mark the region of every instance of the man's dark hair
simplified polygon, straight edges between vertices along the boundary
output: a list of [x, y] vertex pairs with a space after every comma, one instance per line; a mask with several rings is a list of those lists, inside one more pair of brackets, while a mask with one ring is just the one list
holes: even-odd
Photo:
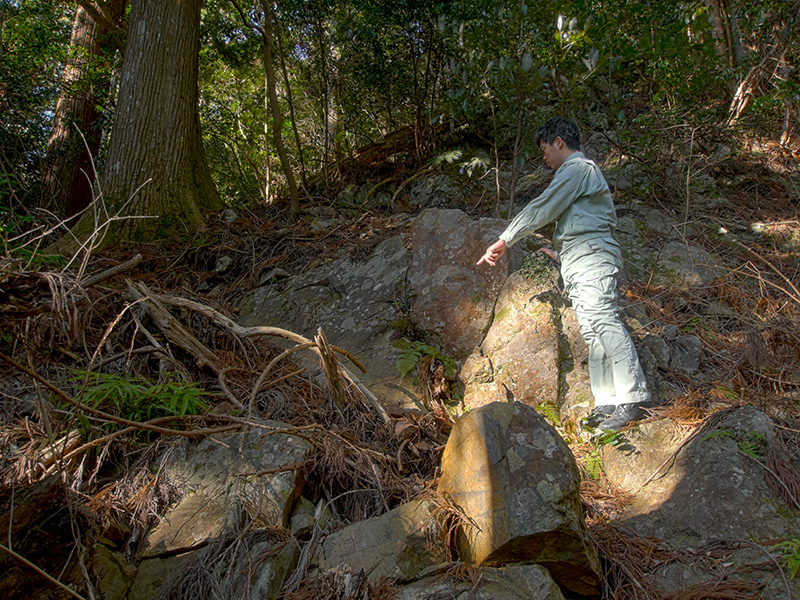
[[553, 117], [544, 123], [537, 131], [535, 135], [535, 143], [538, 147], [542, 139], [548, 144], [552, 145], [556, 138], [560, 137], [569, 149], [574, 150], [580, 150], [580, 130], [576, 121], [572, 119], [568, 119], [560, 117]]

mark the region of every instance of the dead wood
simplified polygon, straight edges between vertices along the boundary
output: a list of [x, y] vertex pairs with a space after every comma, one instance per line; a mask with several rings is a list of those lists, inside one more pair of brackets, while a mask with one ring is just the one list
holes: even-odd
[[[303, 336], [281, 328], [265, 326], [249, 327], [242, 326], [223, 314], [208, 306], [191, 300], [170, 295], [155, 295], [148, 289], [149, 297], [156, 297], [163, 303], [190, 309], [210, 319], [230, 332], [241, 337], [276, 336], [303, 345], [307, 345], [315, 351], [322, 361], [324, 371], [332, 386], [338, 377], [339, 370], [349, 382], [359, 390], [387, 426], [391, 426], [392, 420], [387, 411], [371, 391], [348, 369], [336, 360], [336, 373], [331, 365], [335, 358], [333, 352], [342, 354], [363, 372], [367, 371], [354, 356], [345, 350], [328, 344], [326, 339], [322, 342], [318, 333], [317, 340], [313, 342]], [[332, 394], [337, 398], [335, 387], [331, 387]], [[337, 400], [337, 404], [342, 408], [341, 400]], [[343, 397], [343, 390], [338, 397]]]
[[129, 270], [137, 266], [142, 260], [142, 254], [136, 254], [130, 259], [116, 266], [101, 272], [82, 281], [81, 284], [84, 289], [88, 288], [114, 276]]
[[154, 293], [142, 282], [135, 283], [126, 279], [130, 300], [135, 301], [141, 301], [148, 315], [158, 326], [170, 342], [184, 349], [195, 358], [199, 367], [211, 369], [214, 373], [218, 373], [220, 368], [217, 356], [194, 336], [183, 324], [172, 315]]

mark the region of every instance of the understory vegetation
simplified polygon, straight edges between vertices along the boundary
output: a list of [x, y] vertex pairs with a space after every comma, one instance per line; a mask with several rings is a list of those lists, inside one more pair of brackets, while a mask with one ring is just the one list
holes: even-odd
[[[0, 515], [23, 512], [17, 490], [58, 483], [69, 500], [60, 543], [79, 550], [101, 535], [119, 535], [130, 555], [177, 494], [153, 467], [169, 446], [273, 419], [315, 447], [304, 467], [308, 496], [325, 500], [348, 523], [375, 516], [411, 499], [434, 496], [440, 459], [460, 396], [455, 361], [416, 329], [405, 299], [398, 300], [398, 319], [392, 323], [402, 350], [399, 372], [416, 381], [427, 411], [391, 418], [345, 366], [349, 348], [331, 348], [323, 332], [310, 340], [293, 331], [237, 325], [237, 307], [244, 294], [283, 272], [296, 272], [342, 254], [364, 259], [393, 230], [396, 216], [422, 212], [410, 190], [422, 179], [445, 174], [454, 187], [437, 196], [437, 208], [459, 208], [472, 218], [510, 216], [520, 189], [532, 194], [548, 183], [532, 165], [542, 164], [532, 139], [538, 123], [553, 115], [575, 116], [585, 134], [584, 145], [608, 174], [617, 207], [640, 205], [660, 210], [680, 224], [683, 239], [720, 257], [723, 274], [707, 286], [655, 286], [652, 273], [625, 282], [621, 291], [630, 313], [642, 322], [659, 321], [700, 337], [705, 355], [704, 378], [693, 379], [666, 367], [659, 373], [680, 393], [657, 413], [687, 427], [698, 427], [722, 409], [751, 403], [773, 418], [788, 457], [800, 460], [800, 137], [797, 129], [797, 2], [752, 2], [728, 12], [723, 2], [461, 2], [352, 2], [204, 3], [200, 25], [197, 110], [208, 168], [221, 198], [237, 215], [203, 214], [204, 227], [187, 226], [176, 215], [129, 214], [103, 196], [114, 175], [106, 161], [121, 83], [124, 38], [136, 31], [123, 10], [87, 59], [89, 66], [78, 80], [67, 80], [71, 56], [82, 55], [69, 26], [85, 4], [105, 11], [113, 2], [0, 1], [0, 315]], [[672, 551], [608, 521], [632, 498], [604, 474], [599, 450], [615, 436], [592, 440], [549, 405], [541, 410], [569, 442], [581, 466], [587, 525], [604, 561], [607, 600], [657, 599], [647, 582], [654, 565], [677, 558]], [[92, 88], [98, 112], [78, 143], [92, 155], [80, 176], [91, 181], [79, 211], [70, 212], [67, 192], [48, 184], [47, 170], [63, 156], [53, 140], [76, 126], [72, 119], [58, 120], [58, 103]], [[673, 599], [749, 597], [758, 590], [726, 583]], [[92, 235], [65, 253], [61, 246], [80, 210], [93, 219]], [[104, 239], [112, 224], [126, 219], [155, 225], [109, 247]], [[796, 536], [775, 545], [788, 577], [795, 577], [800, 561]], [[65, 567], [40, 550], [30, 577], [36, 586]], [[738, 450], [757, 461], [768, 458], [763, 438], [736, 439]], [[77, 566], [69, 572], [72, 590], [90, 597], [91, 577]], [[276, 108], [272, 113], [264, 49], [268, 22]], [[538, 278], [547, 258], [534, 256], [523, 265], [527, 277]], [[301, 355], [318, 361], [326, 379], [313, 378], [300, 363]], [[392, 590], [363, 585], [364, 598], [391, 598]], [[323, 600], [327, 583], [310, 581], [306, 587]], [[297, 179], [299, 211], [291, 205], [291, 178]], [[17, 553], [0, 539], [0, 555]]]

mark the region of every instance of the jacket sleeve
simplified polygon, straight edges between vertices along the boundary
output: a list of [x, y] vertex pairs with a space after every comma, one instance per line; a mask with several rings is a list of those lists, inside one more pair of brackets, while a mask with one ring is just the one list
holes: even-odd
[[528, 203], [525, 207], [512, 221], [500, 237], [510, 247], [525, 236], [554, 221], [572, 204], [577, 197], [579, 188], [583, 178], [581, 166], [576, 160], [564, 164], [557, 172], [553, 180], [543, 193]]

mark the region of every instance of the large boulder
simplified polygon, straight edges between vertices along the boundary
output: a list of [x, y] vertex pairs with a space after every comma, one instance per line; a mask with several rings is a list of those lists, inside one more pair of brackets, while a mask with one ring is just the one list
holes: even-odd
[[686, 433], [671, 432], [669, 427], [639, 428], [638, 432], [625, 433], [626, 443], [606, 447], [603, 455], [607, 473], [622, 480], [636, 495], [635, 502], [617, 517], [641, 535], [660, 538], [677, 547], [691, 547], [728, 540], [760, 540], [781, 539], [800, 531], [800, 514], [783, 506], [781, 501], [770, 489], [765, 478], [768, 474], [764, 466], [767, 454], [776, 434], [771, 419], [750, 405], [722, 413], [689, 441], [681, 439]]
[[[479, 347], [475, 349], [464, 364], [460, 376], [465, 385], [464, 405], [469, 409], [510, 398], [534, 407], [544, 402], [557, 403], [559, 387], [559, 332], [556, 307], [552, 304], [553, 290], [557, 289], [557, 271], [544, 263], [538, 271], [526, 270], [515, 273], [507, 279], [499, 295], [490, 327]], [[542, 262], [548, 260], [542, 255]]]
[[614, 445], [604, 446], [602, 453], [604, 470], [610, 478], [635, 495], [634, 502], [615, 517], [631, 531], [648, 538], [658, 538], [665, 547], [675, 549], [675, 559], [657, 566], [651, 574], [651, 582], [663, 595], [678, 594], [683, 590], [718, 590], [727, 585], [740, 589], [760, 589], [760, 597], [778, 600], [790, 600], [800, 594], [800, 582], [792, 579], [787, 585], [779, 572], [780, 553], [767, 554], [771, 545], [800, 533], [800, 512], [773, 493], [765, 478], [770, 453], [774, 451], [784, 455], [781, 465], [782, 476], [794, 481], [797, 476], [780, 446], [771, 420], [763, 413], [751, 406], [721, 411], [699, 430], [681, 426], [665, 418], [648, 421], [621, 434]]
[[365, 571], [372, 583], [381, 578], [390, 578], [401, 581], [415, 580], [426, 568], [444, 561], [445, 555], [437, 522], [433, 514], [434, 504], [423, 501], [413, 501], [402, 505], [380, 516], [354, 523], [329, 535], [322, 544], [318, 560], [320, 569], [325, 570], [346, 564], [352, 572]]
[[412, 308], [413, 318], [420, 327], [434, 335], [448, 353], [458, 359], [466, 358], [481, 341], [490, 323], [495, 301], [509, 273], [510, 260], [504, 255], [495, 267], [487, 265], [475, 266], [485, 249], [497, 240], [507, 223], [498, 219], [482, 219], [475, 221], [459, 210], [439, 210], [427, 209], [412, 223], [412, 260], [409, 281], [415, 296]]
[[191, 550], [223, 535], [236, 532], [244, 522], [256, 522], [262, 526], [287, 526], [291, 510], [302, 489], [303, 481], [296, 470], [274, 471], [301, 463], [310, 455], [312, 447], [306, 440], [284, 433], [274, 433], [288, 425], [270, 421], [263, 424], [265, 428], [255, 428], [243, 433], [206, 439], [196, 446], [185, 444], [163, 457], [160, 476], [170, 479], [182, 492], [182, 498], [170, 508], [164, 517], [148, 534], [142, 543], [141, 556], [145, 558], [170, 555]]
[[458, 547], [462, 558], [471, 563], [493, 566], [519, 562], [537, 563], [547, 568], [561, 588], [586, 596], [599, 596], [601, 580], [599, 562], [584, 523], [580, 495], [580, 476], [572, 453], [553, 427], [531, 407], [517, 402], [506, 403], [498, 402], [471, 411], [457, 420], [444, 451], [439, 491], [449, 496], [462, 509], [472, 525], [465, 525]]
[[587, 414], [593, 406], [588, 374], [586, 345], [582, 337], [573, 311], [559, 282], [559, 274], [555, 265], [542, 254], [534, 254], [525, 259], [522, 266], [507, 279], [499, 295], [490, 327], [482, 342], [467, 359], [459, 375], [465, 385], [464, 408], [470, 409], [497, 401], [515, 400], [536, 407], [544, 403], [560, 407], [564, 416]]

